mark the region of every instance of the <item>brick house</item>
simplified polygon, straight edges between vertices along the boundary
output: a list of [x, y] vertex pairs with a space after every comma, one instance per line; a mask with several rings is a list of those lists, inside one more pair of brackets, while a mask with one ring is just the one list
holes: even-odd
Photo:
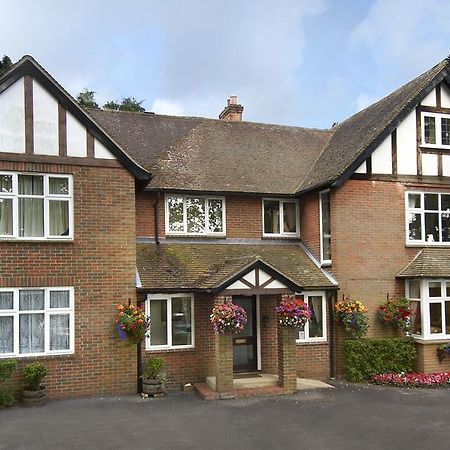
[[[157, 354], [166, 360], [169, 384], [177, 388], [188, 382], [209, 382], [218, 392], [233, 389], [233, 379], [250, 372], [277, 375], [280, 385], [294, 391], [295, 377], [325, 379], [343, 371], [341, 344], [346, 335], [333, 320], [333, 302], [346, 294], [364, 301], [371, 315], [370, 337], [391, 335], [375, 318], [377, 306], [387, 297], [408, 296], [414, 309], [413, 332], [418, 350], [417, 369], [428, 372], [450, 370], [448, 360], [438, 363], [436, 346], [450, 338], [450, 64], [447, 59], [378, 102], [327, 131], [241, 121], [243, 109], [232, 96], [217, 120], [81, 108], [32, 57], [23, 57], [0, 81], [0, 357], [15, 357], [21, 365], [37, 358], [49, 365], [48, 390], [53, 397], [135, 392], [138, 360]], [[114, 324], [115, 306], [129, 299], [144, 304], [153, 324], [140, 353], [118, 341]], [[245, 331], [224, 341], [215, 336], [208, 318], [213, 305], [229, 299], [245, 308], [250, 319]], [[275, 306], [284, 296], [301, 295], [315, 313], [312, 320], [292, 338], [277, 329]]]

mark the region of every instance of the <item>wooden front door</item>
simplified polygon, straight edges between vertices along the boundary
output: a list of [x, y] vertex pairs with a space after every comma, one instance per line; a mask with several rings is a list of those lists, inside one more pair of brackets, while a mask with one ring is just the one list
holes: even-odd
[[257, 370], [257, 331], [256, 300], [256, 296], [233, 296], [233, 303], [240, 306], [246, 311], [248, 320], [246, 325], [243, 331], [237, 334], [233, 335], [233, 372], [251, 372]]

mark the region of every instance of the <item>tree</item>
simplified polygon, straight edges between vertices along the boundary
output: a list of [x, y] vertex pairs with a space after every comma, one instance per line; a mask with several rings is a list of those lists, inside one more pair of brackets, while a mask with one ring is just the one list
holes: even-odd
[[12, 67], [13, 64], [12, 61], [10, 57], [6, 55], [4, 55], [2, 59], [0, 61], [0, 76], [1, 76]]
[[119, 103], [115, 101], [110, 101], [104, 104], [103, 108], [113, 110], [133, 112], [145, 112], [145, 108], [141, 106], [143, 100], [138, 101], [135, 97], [126, 97]]
[[85, 88], [78, 94], [77, 99], [78, 103], [83, 107], [87, 107], [94, 108], [98, 109], [99, 107], [96, 101], [95, 100], [95, 91], [91, 91], [87, 89], [89, 88]]

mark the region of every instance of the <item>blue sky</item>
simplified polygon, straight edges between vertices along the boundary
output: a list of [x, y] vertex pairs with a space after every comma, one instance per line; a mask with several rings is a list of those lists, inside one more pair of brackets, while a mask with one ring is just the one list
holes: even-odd
[[7, 53], [15, 60], [25, 54], [31, 54], [75, 96], [84, 86], [96, 91], [99, 102], [131, 95], [143, 100], [147, 110], [168, 114], [217, 117], [229, 95], [236, 94], [243, 105], [245, 120], [324, 128], [342, 120], [423, 72], [450, 54], [450, 2], [442, 0], [196, 0], [59, 1], [55, 0], [0, 0], [3, 17], [0, 33], [0, 54]]

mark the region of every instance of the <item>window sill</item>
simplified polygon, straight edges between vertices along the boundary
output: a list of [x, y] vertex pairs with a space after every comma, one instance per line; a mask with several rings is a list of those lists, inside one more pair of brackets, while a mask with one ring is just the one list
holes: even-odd
[[4, 237], [0, 237], [0, 242], [17, 243], [72, 243], [74, 242], [74, 238], [61, 239], [41, 238], [18, 238]]
[[412, 248], [419, 248], [423, 247], [438, 248], [446, 248], [450, 247], [450, 242], [442, 243], [429, 243], [419, 242], [415, 243], [407, 242], [405, 247]]
[[296, 346], [315, 345], [326, 345], [328, 344], [328, 340], [327, 339], [324, 339], [320, 340], [296, 340]]
[[412, 336], [414, 340], [417, 344], [424, 345], [435, 345], [446, 344], [450, 342], [450, 336], [447, 338], [437, 338], [435, 339], [431, 338], [427, 338]]
[[179, 347], [166, 347], [152, 348], [146, 347], [145, 353], [164, 353], [185, 352], [191, 352], [195, 350], [195, 346], [183, 346]]
[[261, 239], [266, 240], [300, 240], [300, 236], [298, 235], [276, 235], [264, 234]]
[[11, 354], [1, 354], [0, 359], [18, 359], [22, 360], [27, 359], [33, 360], [52, 359], [56, 359], [67, 358], [69, 359], [75, 357], [75, 352], [67, 352], [69, 353], [47, 354], [21, 354], [17, 355]]
[[206, 239], [204, 240], [213, 239], [226, 239], [226, 235], [221, 233], [216, 235], [210, 234], [203, 235], [201, 234], [166, 234], [165, 237], [167, 240], [172, 239], [187, 239], [185, 238], [194, 239]]

